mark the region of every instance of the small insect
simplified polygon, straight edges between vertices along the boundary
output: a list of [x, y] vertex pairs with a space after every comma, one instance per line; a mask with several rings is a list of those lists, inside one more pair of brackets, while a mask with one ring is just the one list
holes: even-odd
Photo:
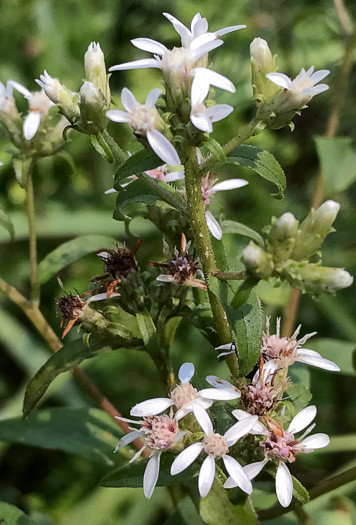
[[220, 353], [217, 357], [222, 357], [231, 354], [235, 354], [237, 358], [238, 359], [239, 359], [238, 350], [236, 342], [233, 340], [231, 343], [225, 344], [215, 348], [217, 350], [228, 350], [225, 352]]

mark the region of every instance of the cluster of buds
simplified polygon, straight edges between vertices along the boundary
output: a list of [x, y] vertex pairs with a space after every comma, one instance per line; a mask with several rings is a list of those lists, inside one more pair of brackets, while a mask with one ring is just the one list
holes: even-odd
[[328, 86], [325, 84], [317, 84], [330, 73], [327, 69], [314, 72], [314, 68], [312, 65], [307, 71], [303, 68], [294, 80], [282, 73], [278, 73], [275, 62], [275, 57], [273, 57], [266, 41], [260, 38], [255, 38], [250, 46], [253, 90], [258, 110], [256, 116], [271, 129], [279, 129], [289, 124], [293, 130], [293, 125], [291, 121], [308, 104], [312, 97], [327, 90]]
[[321, 245], [328, 234], [333, 230], [332, 226], [340, 207], [338, 203], [330, 200], [324, 203], [316, 210], [312, 210], [304, 221], [300, 224], [291, 212], [284, 213], [279, 219], [273, 219], [265, 247], [258, 246], [252, 240], [242, 253], [242, 260], [248, 273], [260, 279], [267, 279], [272, 276], [287, 280], [291, 286], [304, 292], [318, 294], [322, 292], [333, 293], [352, 284], [353, 278], [348, 272], [342, 269], [322, 266], [320, 261], [316, 263], [308, 261], [312, 256], [317, 255]]
[[106, 112], [109, 108], [110, 104], [110, 92], [108, 78], [106, 71], [104, 55], [98, 43], [92, 42], [89, 46], [84, 58], [85, 79], [78, 94], [74, 93], [70, 90], [57, 79], [51, 77], [46, 70], [42, 76], [36, 81], [42, 88], [48, 97], [59, 109], [69, 122], [72, 127], [84, 133], [91, 135], [96, 135], [105, 129], [107, 124]]
[[[0, 82], [0, 123], [4, 128], [11, 141], [19, 149], [19, 155], [22, 159], [34, 157], [43, 157], [52, 155], [63, 145], [64, 141], [62, 135], [63, 129], [68, 125], [68, 121], [63, 117], [59, 119], [50, 110], [53, 105], [43, 91], [31, 92], [28, 89], [17, 82], [11, 80], [7, 82], [6, 86]], [[29, 104], [29, 111], [24, 119], [18, 110], [13, 94], [13, 88], [22, 94]]]

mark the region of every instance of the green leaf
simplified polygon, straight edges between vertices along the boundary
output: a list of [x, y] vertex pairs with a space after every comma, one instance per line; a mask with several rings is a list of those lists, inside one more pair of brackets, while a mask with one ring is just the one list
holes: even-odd
[[168, 518], [164, 523], [164, 525], [205, 525], [196, 508], [190, 496], [186, 496], [185, 498], [180, 501], [174, 510]]
[[304, 505], [305, 504], [310, 500], [309, 494], [305, 487], [293, 476], [292, 475], [293, 487], [293, 497], [297, 499], [300, 503]]
[[157, 341], [157, 334], [155, 325], [148, 311], [145, 310], [136, 314], [136, 318], [140, 333], [143, 340], [146, 348], [153, 354], [157, 353], [158, 348]]
[[4, 502], [0, 502], [0, 521], [1, 525], [36, 525], [36, 523], [29, 518], [20, 510], [14, 506]]
[[287, 394], [290, 398], [291, 401], [294, 407], [295, 413], [296, 414], [306, 407], [311, 399], [312, 395], [310, 391], [304, 385], [298, 384], [291, 384], [287, 390]]
[[229, 154], [226, 160], [227, 162], [248, 167], [252, 169], [265, 179], [273, 183], [277, 186], [279, 193], [277, 194], [272, 194], [277, 198], [282, 198], [286, 187], [286, 180], [284, 172], [279, 163], [271, 153], [251, 145], [240, 145]]
[[322, 357], [334, 362], [341, 368], [341, 373], [354, 376], [355, 372], [353, 368], [353, 353], [356, 347], [356, 343], [352, 342], [329, 338], [320, 338], [316, 339], [312, 339], [308, 341], [308, 348], [316, 351], [320, 353]]
[[317, 137], [316, 142], [317, 150], [321, 165], [324, 181], [324, 189], [326, 196], [333, 196], [337, 193], [344, 191], [356, 180], [356, 152], [352, 147], [352, 139], [347, 137]]
[[13, 156], [13, 160], [12, 160], [16, 178], [18, 183], [23, 188], [26, 183], [26, 178], [32, 162], [31, 158], [26, 159], [22, 159], [14, 157]]
[[127, 160], [120, 165], [115, 174], [115, 183], [114, 185], [115, 189], [120, 190], [120, 181], [128, 177], [145, 171], [154, 169], [160, 166], [162, 166], [163, 162], [153, 151], [146, 149], [141, 149], [135, 153], [131, 156], [127, 158]]
[[219, 142], [212, 138], [210, 136], [203, 144], [210, 152], [214, 157], [217, 163], [221, 164], [225, 164], [226, 162], [226, 156], [222, 147]]
[[78, 455], [97, 462], [111, 466], [114, 465], [114, 449], [119, 438], [119, 429], [116, 423], [102, 410], [91, 408], [64, 408], [53, 408], [35, 411], [30, 414], [28, 418], [13, 418], [0, 421], [0, 441], [50, 449], [54, 449]]
[[241, 223], [235, 221], [229, 220], [224, 220], [221, 225], [223, 233], [236, 234], [248, 237], [252, 239], [259, 245], [264, 248], [264, 243], [263, 239], [260, 234], [259, 234], [252, 229], [245, 225]]
[[91, 142], [95, 150], [101, 155], [103, 159], [110, 163], [114, 163], [114, 158], [112, 152], [110, 148], [101, 134], [96, 135], [92, 135], [90, 136]]
[[111, 350], [109, 346], [104, 347], [103, 344], [95, 344], [90, 347], [86, 346], [80, 338], [64, 346], [51, 356], [45, 364], [40, 369], [32, 379], [27, 387], [24, 400], [23, 411], [24, 416], [28, 415], [42, 397], [53, 380], [60, 374], [75, 366], [79, 365], [83, 360], [91, 358], [101, 353], [107, 352]]
[[105, 248], [112, 249], [116, 241], [114, 238], [100, 235], [85, 235], [66, 242], [57, 247], [44, 258], [38, 265], [38, 284], [43, 284], [46, 282], [58, 272], [73, 262], [90, 253], [97, 252]]
[[[129, 464], [114, 470], [105, 476], [101, 481], [101, 485], [105, 487], [131, 487], [135, 488], [143, 486], [143, 476], [148, 462], [148, 458], [140, 461]], [[170, 475], [170, 469], [174, 456], [168, 453], [164, 453], [161, 455], [160, 466], [160, 474], [157, 482], [157, 486], [168, 486], [177, 483], [189, 480], [198, 476], [200, 467], [197, 463], [194, 464], [180, 474], [173, 476]]]
[[15, 233], [13, 224], [8, 214], [2, 210], [0, 208], [0, 225], [4, 227], [7, 231], [9, 234], [11, 238], [12, 241], [14, 238]]

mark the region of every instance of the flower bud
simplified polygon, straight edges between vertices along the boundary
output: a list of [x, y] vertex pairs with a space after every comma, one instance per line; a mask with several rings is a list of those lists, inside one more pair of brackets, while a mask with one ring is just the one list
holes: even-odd
[[265, 101], [270, 99], [278, 91], [278, 87], [266, 78], [266, 74], [272, 72], [276, 71], [275, 62], [274, 58], [272, 55], [267, 42], [263, 39], [258, 37], [253, 40], [250, 45], [252, 81], [254, 97], [256, 100], [257, 105], [259, 105]]
[[110, 91], [107, 72], [106, 74], [105, 58], [99, 43], [92, 42], [89, 46], [87, 51], [84, 56], [85, 80], [86, 80], [92, 83], [100, 90], [104, 97], [108, 110], [110, 103]]
[[319, 264], [291, 261], [286, 265], [281, 275], [289, 282], [291, 286], [304, 292], [319, 294], [323, 292], [332, 293], [349, 286], [353, 283], [353, 277], [345, 270], [338, 268], [323, 267]]
[[80, 90], [80, 101], [81, 123], [85, 128], [88, 133], [96, 135], [106, 127], [107, 122], [107, 118], [105, 114], [106, 106], [104, 96], [97, 86], [91, 82], [85, 80]]
[[58, 106], [65, 117], [74, 125], [79, 118], [80, 112], [78, 102], [78, 94], [74, 94], [57, 79], [53, 78], [44, 70], [44, 74], [40, 76], [40, 80], [36, 80], [51, 101]]
[[264, 249], [255, 244], [252, 240], [247, 247], [243, 251], [241, 260], [246, 267], [247, 271], [260, 278], [261, 279], [268, 279], [272, 275], [274, 268], [273, 260], [271, 255], [265, 252]]
[[326, 237], [332, 231], [332, 225], [340, 208], [340, 205], [334, 201], [330, 200], [324, 203], [316, 210], [312, 210], [300, 226], [293, 251], [293, 259], [307, 259], [318, 250]]
[[289, 258], [293, 250], [298, 229], [299, 223], [292, 213], [288, 212], [279, 217], [279, 219], [275, 220], [270, 231], [267, 243], [267, 252], [273, 254], [273, 260], [276, 262], [282, 261]]

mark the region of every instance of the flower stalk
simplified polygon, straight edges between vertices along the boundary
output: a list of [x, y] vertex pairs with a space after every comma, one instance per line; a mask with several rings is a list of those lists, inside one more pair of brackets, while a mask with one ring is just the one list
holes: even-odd
[[31, 285], [31, 300], [35, 306], [39, 306], [40, 296], [40, 289], [37, 284], [37, 249], [36, 226], [34, 195], [32, 172], [32, 163], [28, 166], [28, 170], [25, 176], [25, 186], [27, 199], [26, 202], [26, 207], [29, 230], [29, 241], [30, 263]]

